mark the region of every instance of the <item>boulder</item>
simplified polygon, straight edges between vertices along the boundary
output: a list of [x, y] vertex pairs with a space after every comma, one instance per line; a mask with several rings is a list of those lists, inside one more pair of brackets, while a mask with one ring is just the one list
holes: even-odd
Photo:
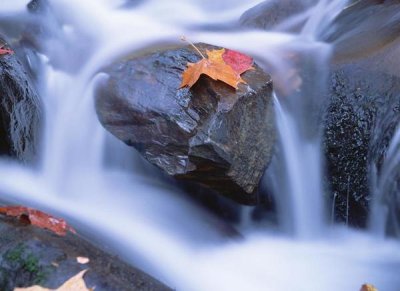
[[335, 19], [328, 29], [321, 34], [321, 40], [334, 44], [334, 61], [349, 61], [359, 58], [367, 57], [373, 53], [378, 51], [389, 45], [397, 39], [399, 35], [400, 25], [400, 1], [396, 0], [359, 0], [345, 8]]
[[[366, 226], [372, 195], [370, 191], [372, 175], [370, 165], [376, 166], [379, 171], [389, 143], [400, 120], [400, 56], [399, 52], [400, 40], [367, 57], [332, 65], [330, 104], [327, 110], [325, 125], [325, 141], [329, 184], [332, 191], [332, 198], [335, 209], [335, 216], [337, 220], [344, 221], [356, 226]], [[349, 212], [347, 217], [347, 207]]]
[[[264, 1], [257, 5], [244, 12], [241, 17], [239, 21], [241, 25], [245, 27], [261, 29], [268, 30], [274, 29], [281, 23], [285, 20], [292, 16], [294, 16], [299, 13], [308, 7], [303, 1], [291, 0], [267, 0], [269, 1]], [[296, 28], [299, 29], [301, 26]]]
[[378, 199], [389, 206], [390, 211], [389, 228], [394, 229], [393, 224], [400, 223], [400, 214], [396, 209], [400, 209], [398, 199], [394, 193], [387, 193], [382, 197], [373, 197], [371, 190], [372, 182], [380, 176], [381, 168], [389, 143], [400, 120], [400, 56], [399, 52], [400, 41], [398, 37], [400, 8], [400, 2], [396, 0], [383, 1], [374, 0], [357, 1], [345, 9], [335, 20], [331, 30], [326, 32], [323, 38], [335, 45], [331, 69], [330, 105], [328, 106], [325, 124], [325, 145], [327, 160], [327, 178], [329, 186], [332, 191], [332, 200], [335, 219], [341, 221], [345, 221], [352, 225], [362, 227], [367, 225], [372, 199]]
[[[5, 155], [12, 156], [24, 161], [30, 161], [35, 158], [40, 132], [40, 126], [42, 114], [42, 106], [36, 90], [27, 73], [15, 54], [11, 55], [0, 55], [0, 155]], [[0, 38], [0, 43], [5, 45], [5, 41]]]
[[[182, 74], [189, 62], [197, 62], [201, 58], [196, 51], [188, 46], [176, 48], [148, 51], [138, 55], [129, 56], [112, 64], [103, 71], [108, 74], [108, 78], [99, 84], [96, 94], [96, 109], [100, 121], [105, 128], [125, 143], [136, 148], [148, 161], [178, 179], [197, 182], [241, 203], [248, 204], [256, 204], [258, 184], [271, 158], [275, 139], [272, 102], [272, 84], [270, 76], [255, 64], [255, 69], [246, 72], [241, 76], [248, 84], [242, 84], [235, 90], [222, 82], [213, 80], [203, 75], [191, 89], [187, 88], [178, 89], [181, 82]], [[198, 44], [199, 49], [204, 53], [206, 49], [218, 49], [218, 47], [205, 44]]]
[[[37, 284], [47, 288], [54, 289], [82, 270], [88, 269], [84, 279], [89, 288], [93, 287], [97, 290], [117, 291], [130, 290], [172, 290], [160, 282], [136, 268], [128, 265], [120, 259], [107, 253], [93, 245], [77, 235], [69, 234], [65, 237], [61, 237], [49, 231], [29, 225], [25, 225], [12, 218], [0, 216], [0, 290], [11, 291], [16, 287], [28, 287]], [[77, 257], [85, 257], [89, 259], [89, 263], [81, 264], [77, 262]]]

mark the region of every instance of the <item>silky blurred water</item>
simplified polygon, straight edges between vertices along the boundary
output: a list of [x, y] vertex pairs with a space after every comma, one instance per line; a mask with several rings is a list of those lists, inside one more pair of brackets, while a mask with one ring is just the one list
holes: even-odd
[[[318, 40], [322, 30], [329, 26], [334, 16], [346, 6], [346, 1], [306, 1], [312, 9], [294, 17], [307, 20], [299, 34], [236, 29], [234, 25], [245, 10], [256, 5], [259, 1], [199, 0], [141, 1], [129, 8], [128, 1], [96, 0], [55, 0], [51, 2], [51, 17], [41, 16], [36, 20], [49, 29], [39, 38], [41, 43], [39, 87], [46, 111], [46, 123], [40, 167], [34, 169], [7, 161], [0, 161], [0, 192], [2, 201], [34, 206], [67, 217], [76, 228], [88, 237], [108, 245], [114, 252], [174, 288], [183, 290], [358, 290], [364, 282], [374, 283], [380, 290], [399, 291], [400, 247], [398, 242], [380, 236], [327, 224], [322, 186], [321, 129], [318, 122], [322, 110], [328, 65], [332, 47]], [[177, 44], [181, 35], [185, 35], [193, 42], [206, 42], [239, 50], [253, 56], [259, 64], [272, 74], [276, 91], [275, 104], [279, 134], [279, 154], [275, 157], [265, 181], [272, 184], [278, 207], [279, 229], [258, 228], [248, 220], [242, 225], [243, 239], [239, 241], [227, 238], [220, 221], [188, 200], [172, 185], [166, 183], [145, 167], [137, 153], [106, 132], [97, 120], [93, 103], [93, 92], [97, 82], [106, 76], [97, 73], [102, 67], [125, 54], [151, 45]], [[0, 16], [13, 17], [13, 21], [23, 21], [29, 16], [24, 5], [29, 1], [1, 0]], [[232, 29], [220, 29], [232, 25]]]

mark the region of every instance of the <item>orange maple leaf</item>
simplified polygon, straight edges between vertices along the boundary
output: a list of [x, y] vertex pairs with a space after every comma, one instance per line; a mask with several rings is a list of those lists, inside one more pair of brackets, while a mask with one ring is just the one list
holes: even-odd
[[0, 207], [0, 214], [4, 214], [8, 216], [17, 217], [21, 221], [37, 226], [37, 227], [47, 229], [61, 236], [65, 236], [68, 230], [69, 232], [76, 233], [74, 229], [67, 224], [65, 220], [51, 216], [41, 211], [27, 207], [21, 206], [9, 206], [5, 207]]
[[225, 53], [225, 49], [216, 50], [206, 51], [207, 57], [209, 58], [202, 58], [199, 62], [195, 63], [188, 63], [187, 69], [183, 72], [181, 84], [179, 88], [185, 87], [186, 86], [191, 87], [195, 84], [202, 74], [204, 74], [215, 80], [219, 80], [237, 89], [239, 83], [247, 84], [240, 76], [240, 74], [233, 69], [230, 65], [226, 64], [223, 58], [223, 54]]

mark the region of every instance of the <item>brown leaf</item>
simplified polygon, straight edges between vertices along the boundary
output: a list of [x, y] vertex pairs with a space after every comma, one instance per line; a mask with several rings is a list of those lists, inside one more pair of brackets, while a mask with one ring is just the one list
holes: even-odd
[[224, 49], [217, 50], [207, 51], [206, 52], [208, 59], [203, 58], [203, 59], [196, 63], [188, 63], [188, 67], [183, 73], [182, 78], [182, 82], [180, 88], [187, 86], [191, 87], [195, 84], [202, 74], [204, 74], [215, 80], [219, 80], [237, 89], [239, 83], [246, 83], [234, 69], [230, 66], [225, 63], [222, 56], [226, 50]]
[[49, 289], [41, 287], [37, 285], [31, 287], [25, 288], [15, 288], [14, 291], [91, 291], [95, 289], [93, 288], [88, 289], [83, 279], [83, 277], [85, 274], [87, 270], [83, 270], [65, 282], [63, 285], [56, 289]]
[[60, 218], [56, 218], [45, 213], [41, 211], [27, 207], [19, 206], [9, 206], [5, 207], [0, 207], [0, 214], [4, 214], [8, 216], [17, 217], [20, 221], [28, 223], [44, 229], [47, 229], [61, 236], [65, 236], [67, 231], [74, 233], [76, 233], [76, 231], [66, 223], [66, 221]]
[[373, 285], [369, 284], [365, 284], [361, 287], [360, 291], [378, 291], [378, 289], [376, 289]]

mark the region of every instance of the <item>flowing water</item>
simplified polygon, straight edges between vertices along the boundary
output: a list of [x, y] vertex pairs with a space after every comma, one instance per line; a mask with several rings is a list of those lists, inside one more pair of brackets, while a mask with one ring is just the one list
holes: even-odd
[[[48, 27], [47, 31], [38, 37], [42, 48], [37, 69], [40, 92], [45, 105], [46, 123], [39, 168], [31, 168], [4, 160], [0, 162], [0, 192], [3, 201], [34, 206], [67, 217], [76, 228], [87, 236], [108, 245], [112, 251], [178, 290], [358, 290], [365, 281], [375, 284], [381, 290], [400, 291], [400, 243], [370, 233], [328, 224], [323, 198], [320, 119], [331, 46], [318, 41], [318, 37], [345, 5], [347, 1], [306, 1], [311, 8], [286, 22], [293, 24], [300, 18], [304, 28], [297, 34], [246, 30], [228, 29], [226, 24], [235, 23], [244, 11], [256, 5], [258, 1], [209, 0], [131, 1], [103, 0], [53, 0], [51, 12], [36, 19]], [[273, 75], [276, 92], [275, 105], [279, 135], [279, 148], [264, 182], [272, 184], [278, 207], [279, 229], [256, 228], [248, 218], [242, 226], [244, 240], [232, 241], [221, 233], [218, 220], [185, 198], [179, 190], [154, 176], [136, 153], [106, 132], [97, 121], [93, 103], [93, 90], [104, 75], [97, 73], [100, 68], [129, 52], [159, 43], [177, 43], [183, 34], [192, 40], [213, 43], [245, 52], [255, 57], [258, 63]], [[29, 18], [24, 5], [29, 1], [1, 0], [0, 5], [0, 18], [23, 22]]]

